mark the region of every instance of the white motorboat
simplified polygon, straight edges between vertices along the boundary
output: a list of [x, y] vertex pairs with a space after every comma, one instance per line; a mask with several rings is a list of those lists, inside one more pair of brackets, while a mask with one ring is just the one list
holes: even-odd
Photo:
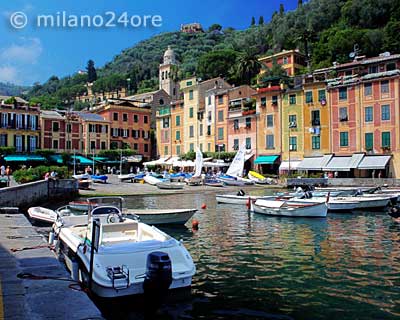
[[174, 182], [159, 182], [155, 185], [160, 189], [183, 189], [185, 185], [184, 183]]
[[218, 176], [217, 179], [226, 185], [231, 186], [244, 186], [246, 183], [243, 181], [237, 179], [237, 178], [229, 176], [223, 175], [225, 176]]
[[[350, 212], [353, 210], [357, 209], [358, 207], [359, 202], [355, 199], [347, 198], [344, 199], [340, 197], [329, 197], [327, 204], [329, 213], [330, 212]], [[302, 199], [294, 198], [288, 201], [291, 201], [289, 202], [306, 203], [320, 203], [325, 202], [327, 201], [327, 197], [313, 197], [309, 199]]]
[[328, 209], [326, 202], [303, 202], [291, 201], [269, 200], [259, 199], [254, 202], [256, 203], [251, 203], [251, 210], [257, 213], [268, 215], [278, 216], [299, 217], [326, 217]]
[[75, 174], [71, 176], [74, 177], [72, 178], [79, 180], [90, 180], [91, 176], [88, 174]]
[[[329, 199], [329, 204], [330, 210], [341, 210], [345, 211], [347, 210], [362, 209], [366, 210], [370, 209], [383, 208], [389, 205], [391, 198], [390, 196], [366, 195], [367, 196], [361, 195], [363, 196], [356, 196], [334, 197]], [[314, 197], [316, 198], [309, 199], [312, 201], [317, 201], [325, 198]]]
[[147, 176], [146, 174], [143, 178], [145, 182], [152, 185], [156, 185], [161, 182], [163, 182], [163, 181], [149, 174]]
[[[88, 216], [72, 216], [58, 219], [53, 226], [53, 230], [58, 239], [57, 244], [57, 252], [65, 261], [66, 266], [70, 270], [72, 279], [81, 283], [97, 296], [107, 298], [145, 294], [154, 295], [174, 289], [190, 288], [193, 276], [196, 270], [192, 258], [183, 244], [155, 227], [130, 219], [123, 218], [121, 213], [122, 205], [122, 197], [119, 206], [103, 204], [90, 208]], [[98, 198], [89, 198], [88, 202], [95, 203]]]
[[191, 209], [128, 209], [123, 212], [124, 216], [130, 217], [132, 215], [137, 215], [140, 219], [141, 222], [151, 225], [156, 224], [154, 225], [169, 224], [185, 224], [198, 210], [193, 208]]
[[44, 222], [49, 223], [53, 223], [56, 221], [57, 217], [57, 213], [53, 210], [42, 207], [31, 207], [27, 210], [30, 218], [36, 221]]

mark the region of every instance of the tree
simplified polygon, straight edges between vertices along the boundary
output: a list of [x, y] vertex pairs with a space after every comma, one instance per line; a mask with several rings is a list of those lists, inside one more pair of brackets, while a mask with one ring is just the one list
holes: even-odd
[[264, 18], [265, 17], [261, 16], [259, 18], [259, 23], [257, 24], [262, 25], [264, 24]]
[[279, 10], [279, 14], [282, 16], [283, 15], [285, 10], [284, 11], [284, 6], [281, 2]]
[[248, 50], [239, 55], [236, 66], [236, 76], [240, 83], [246, 84], [250, 85], [253, 78], [260, 72], [261, 66], [255, 53]]
[[210, 32], [215, 31], [220, 31], [222, 30], [222, 26], [219, 24], [213, 24], [209, 27], [208, 31]]
[[87, 76], [88, 74], [87, 81], [90, 83], [92, 83], [97, 80], [97, 75], [96, 70], [94, 66], [94, 62], [93, 60], [89, 60], [87, 64]]
[[229, 49], [224, 49], [222, 50], [215, 50], [205, 54], [200, 57], [198, 61], [197, 70], [198, 75], [204, 80], [220, 76], [227, 78], [229, 81], [232, 77], [231, 69], [235, 64], [238, 54], [236, 51]]
[[254, 26], [255, 24], [255, 17], [253, 16], [251, 20], [251, 26]]
[[297, 6], [298, 8], [302, 6], [303, 2], [302, 0], [298, 0], [298, 5]]

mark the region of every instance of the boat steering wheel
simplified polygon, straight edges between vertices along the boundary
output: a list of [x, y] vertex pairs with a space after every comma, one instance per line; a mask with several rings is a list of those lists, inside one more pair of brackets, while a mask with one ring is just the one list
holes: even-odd
[[124, 220], [122, 216], [118, 213], [117, 212], [113, 212], [109, 214], [108, 213], [107, 219], [108, 220], [106, 220], [108, 224], [116, 223], [121, 222], [125, 221]]

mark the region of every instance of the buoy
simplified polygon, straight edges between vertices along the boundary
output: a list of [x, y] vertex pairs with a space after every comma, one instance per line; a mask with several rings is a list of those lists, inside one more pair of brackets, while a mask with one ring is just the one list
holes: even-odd
[[247, 209], [250, 210], [251, 208], [251, 199], [249, 196], [248, 199], [246, 203]]
[[192, 222], [192, 229], [194, 230], [198, 230], [199, 226], [199, 224], [198, 220], [194, 219]]
[[206, 209], [207, 207], [205, 203], [203, 203], [201, 207], [201, 209]]

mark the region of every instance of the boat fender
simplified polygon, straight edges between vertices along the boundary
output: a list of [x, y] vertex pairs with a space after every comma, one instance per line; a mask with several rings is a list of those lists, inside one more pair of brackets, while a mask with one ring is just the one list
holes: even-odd
[[192, 224], [192, 229], [194, 230], [198, 230], [199, 226], [199, 221], [195, 219], [193, 219]]
[[251, 208], [251, 199], [252, 198], [248, 197], [246, 204], [247, 209], [250, 210]]
[[169, 288], [172, 282], [172, 264], [169, 256], [166, 252], [155, 251], [148, 254], [147, 258], [145, 279], [143, 283], [144, 296], [149, 298], [148, 300], [155, 301], [160, 300], [166, 295]]
[[52, 232], [49, 232], [48, 244], [49, 243], [51, 245], [53, 245], [55, 236], [54, 233], [55, 232], [50, 231]]
[[204, 202], [201, 207], [201, 209], [206, 209], [207, 207], [207, 206]]

